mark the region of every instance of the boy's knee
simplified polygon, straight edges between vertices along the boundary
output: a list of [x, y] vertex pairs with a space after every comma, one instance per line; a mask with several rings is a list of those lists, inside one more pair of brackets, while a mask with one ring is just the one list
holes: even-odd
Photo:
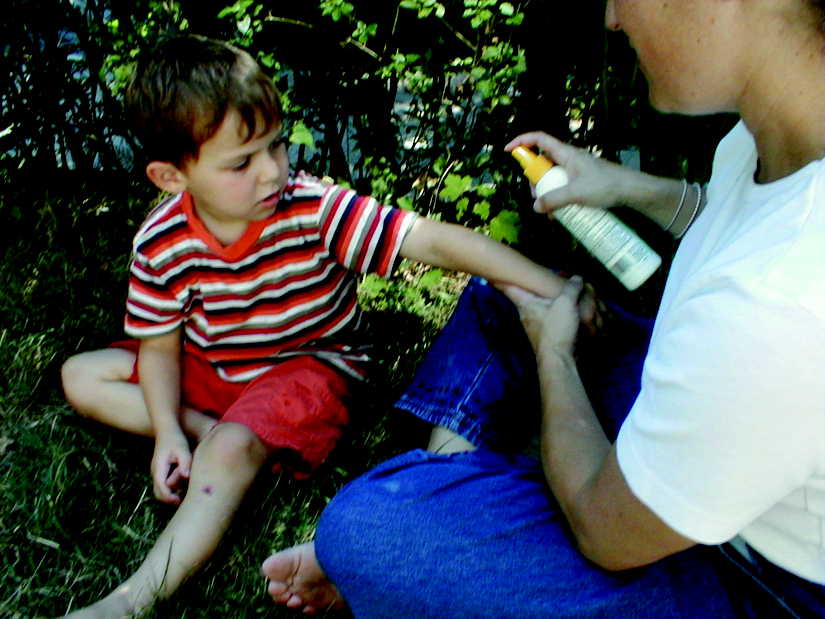
[[267, 456], [267, 449], [258, 437], [246, 426], [235, 423], [218, 423], [199, 445], [198, 450], [211, 459], [228, 467], [247, 466], [260, 467]]
[[70, 405], [82, 415], [85, 408], [84, 394], [88, 392], [87, 385], [89, 378], [89, 374], [87, 364], [82, 353], [71, 357], [65, 361], [61, 367], [61, 381], [65, 396]]
[[74, 355], [66, 360], [61, 367], [61, 380], [64, 385], [73, 383], [81, 376], [83, 363], [82, 360], [82, 355]]

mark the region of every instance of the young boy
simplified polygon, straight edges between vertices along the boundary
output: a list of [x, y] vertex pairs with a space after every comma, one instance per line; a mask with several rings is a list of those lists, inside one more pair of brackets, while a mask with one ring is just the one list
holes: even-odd
[[[156, 439], [151, 471], [156, 498], [180, 506], [137, 571], [111, 594], [73, 616], [121, 617], [148, 607], [155, 598], [169, 595], [212, 554], [252, 480], [267, 461], [305, 476], [328, 456], [349, 417], [344, 404], [350, 381], [362, 379], [367, 358], [359, 341], [361, 322], [356, 299], [356, 273], [374, 272], [389, 277], [400, 256], [517, 285], [547, 297], [558, 294], [563, 280], [514, 251], [463, 227], [428, 220], [301, 174], [290, 174], [279, 94], [249, 54], [223, 43], [189, 35], [166, 40], [136, 71], [127, 94], [147, 157], [146, 175], [159, 189], [175, 194], [152, 211], [135, 236], [124, 330], [135, 340], [108, 349], [84, 353], [67, 360], [62, 370], [66, 399], [80, 413], [117, 428]], [[188, 436], [198, 444], [191, 454]]]

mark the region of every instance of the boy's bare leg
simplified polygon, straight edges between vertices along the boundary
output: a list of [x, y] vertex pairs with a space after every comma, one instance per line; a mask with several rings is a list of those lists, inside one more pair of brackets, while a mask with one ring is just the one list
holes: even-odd
[[[127, 382], [132, 373], [136, 355], [128, 350], [111, 348], [77, 354], [65, 362], [61, 372], [64, 391], [68, 401], [78, 413], [120, 430], [144, 436], [153, 436], [153, 429], [140, 386]], [[216, 424], [216, 419], [190, 408], [184, 408], [181, 412], [181, 423], [183, 431], [199, 440]]]
[[313, 541], [275, 553], [265, 560], [262, 567], [263, 574], [269, 580], [268, 591], [273, 600], [290, 608], [303, 610], [304, 614], [332, 608], [342, 608], [345, 604], [337, 589], [327, 578], [316, 558]]
[[110, 594], [95, 604], [71, 614], [74, 619], [97, 617], [127, 617], [148, 607], [158, 598], [168, 597], [196, 570], [207, 560], [219, 543], [245, 493], [268, 456], [268, 450], [248, 428], [239, 424], [227, 423], [216, 426], [200, 444], [194, 454], [188, 492], [178, 509], [137, 571]]
[[441, 426], [434, 426], [431, 432], [427, 450], [439, 454], [448, 454], [475, 450], [476, 446], [471, 443], [466, 439], [448, 428]]

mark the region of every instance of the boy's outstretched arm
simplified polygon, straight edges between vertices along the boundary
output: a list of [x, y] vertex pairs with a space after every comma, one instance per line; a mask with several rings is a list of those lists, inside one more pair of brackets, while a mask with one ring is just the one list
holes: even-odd
[[151, 466], [151, 471], [155, 496], [163, 502], [177, 504], [182, 500], [178, 489], [189, 476], [192, 458], [188, 442], [179, 422], [180, 396], [180, 328], [170, 333], [141, 340], [138, 364], [140, 383], [155, 435], [155, 448]]
[[439, 222], [421, 217], [415, 223], [403, 241], [400, 252], [403, 257], [435, 266], [481, 276], [493, 283], [505, 283], [515, 285], [544, 297], [556, 297], [566, 281], [548, 269], [537, 264], [516, 251], [482, 234], [459, 225]]

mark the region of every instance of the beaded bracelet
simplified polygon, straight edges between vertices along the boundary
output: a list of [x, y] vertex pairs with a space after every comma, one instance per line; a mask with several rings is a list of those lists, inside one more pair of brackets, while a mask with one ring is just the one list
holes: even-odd
[[672, 218], [668, 224], [664, 229], [665, 231], [669, 231], [675, 222], [682, 209], [684, 205], [685, 200], [688, 187], [688, 183], [685, 179], [681, 179], [683, 184], [681, 197], [677, 208]]
[[675, 239], [680, 239], [686, 232], [692, 224], [699, 211], [703, 196], [702, 187], [700, 183], [694, 183], [697, 191], [697, 198], [695, 206], [693, 211], [686, 225], [679, 234], [675, 235]]

